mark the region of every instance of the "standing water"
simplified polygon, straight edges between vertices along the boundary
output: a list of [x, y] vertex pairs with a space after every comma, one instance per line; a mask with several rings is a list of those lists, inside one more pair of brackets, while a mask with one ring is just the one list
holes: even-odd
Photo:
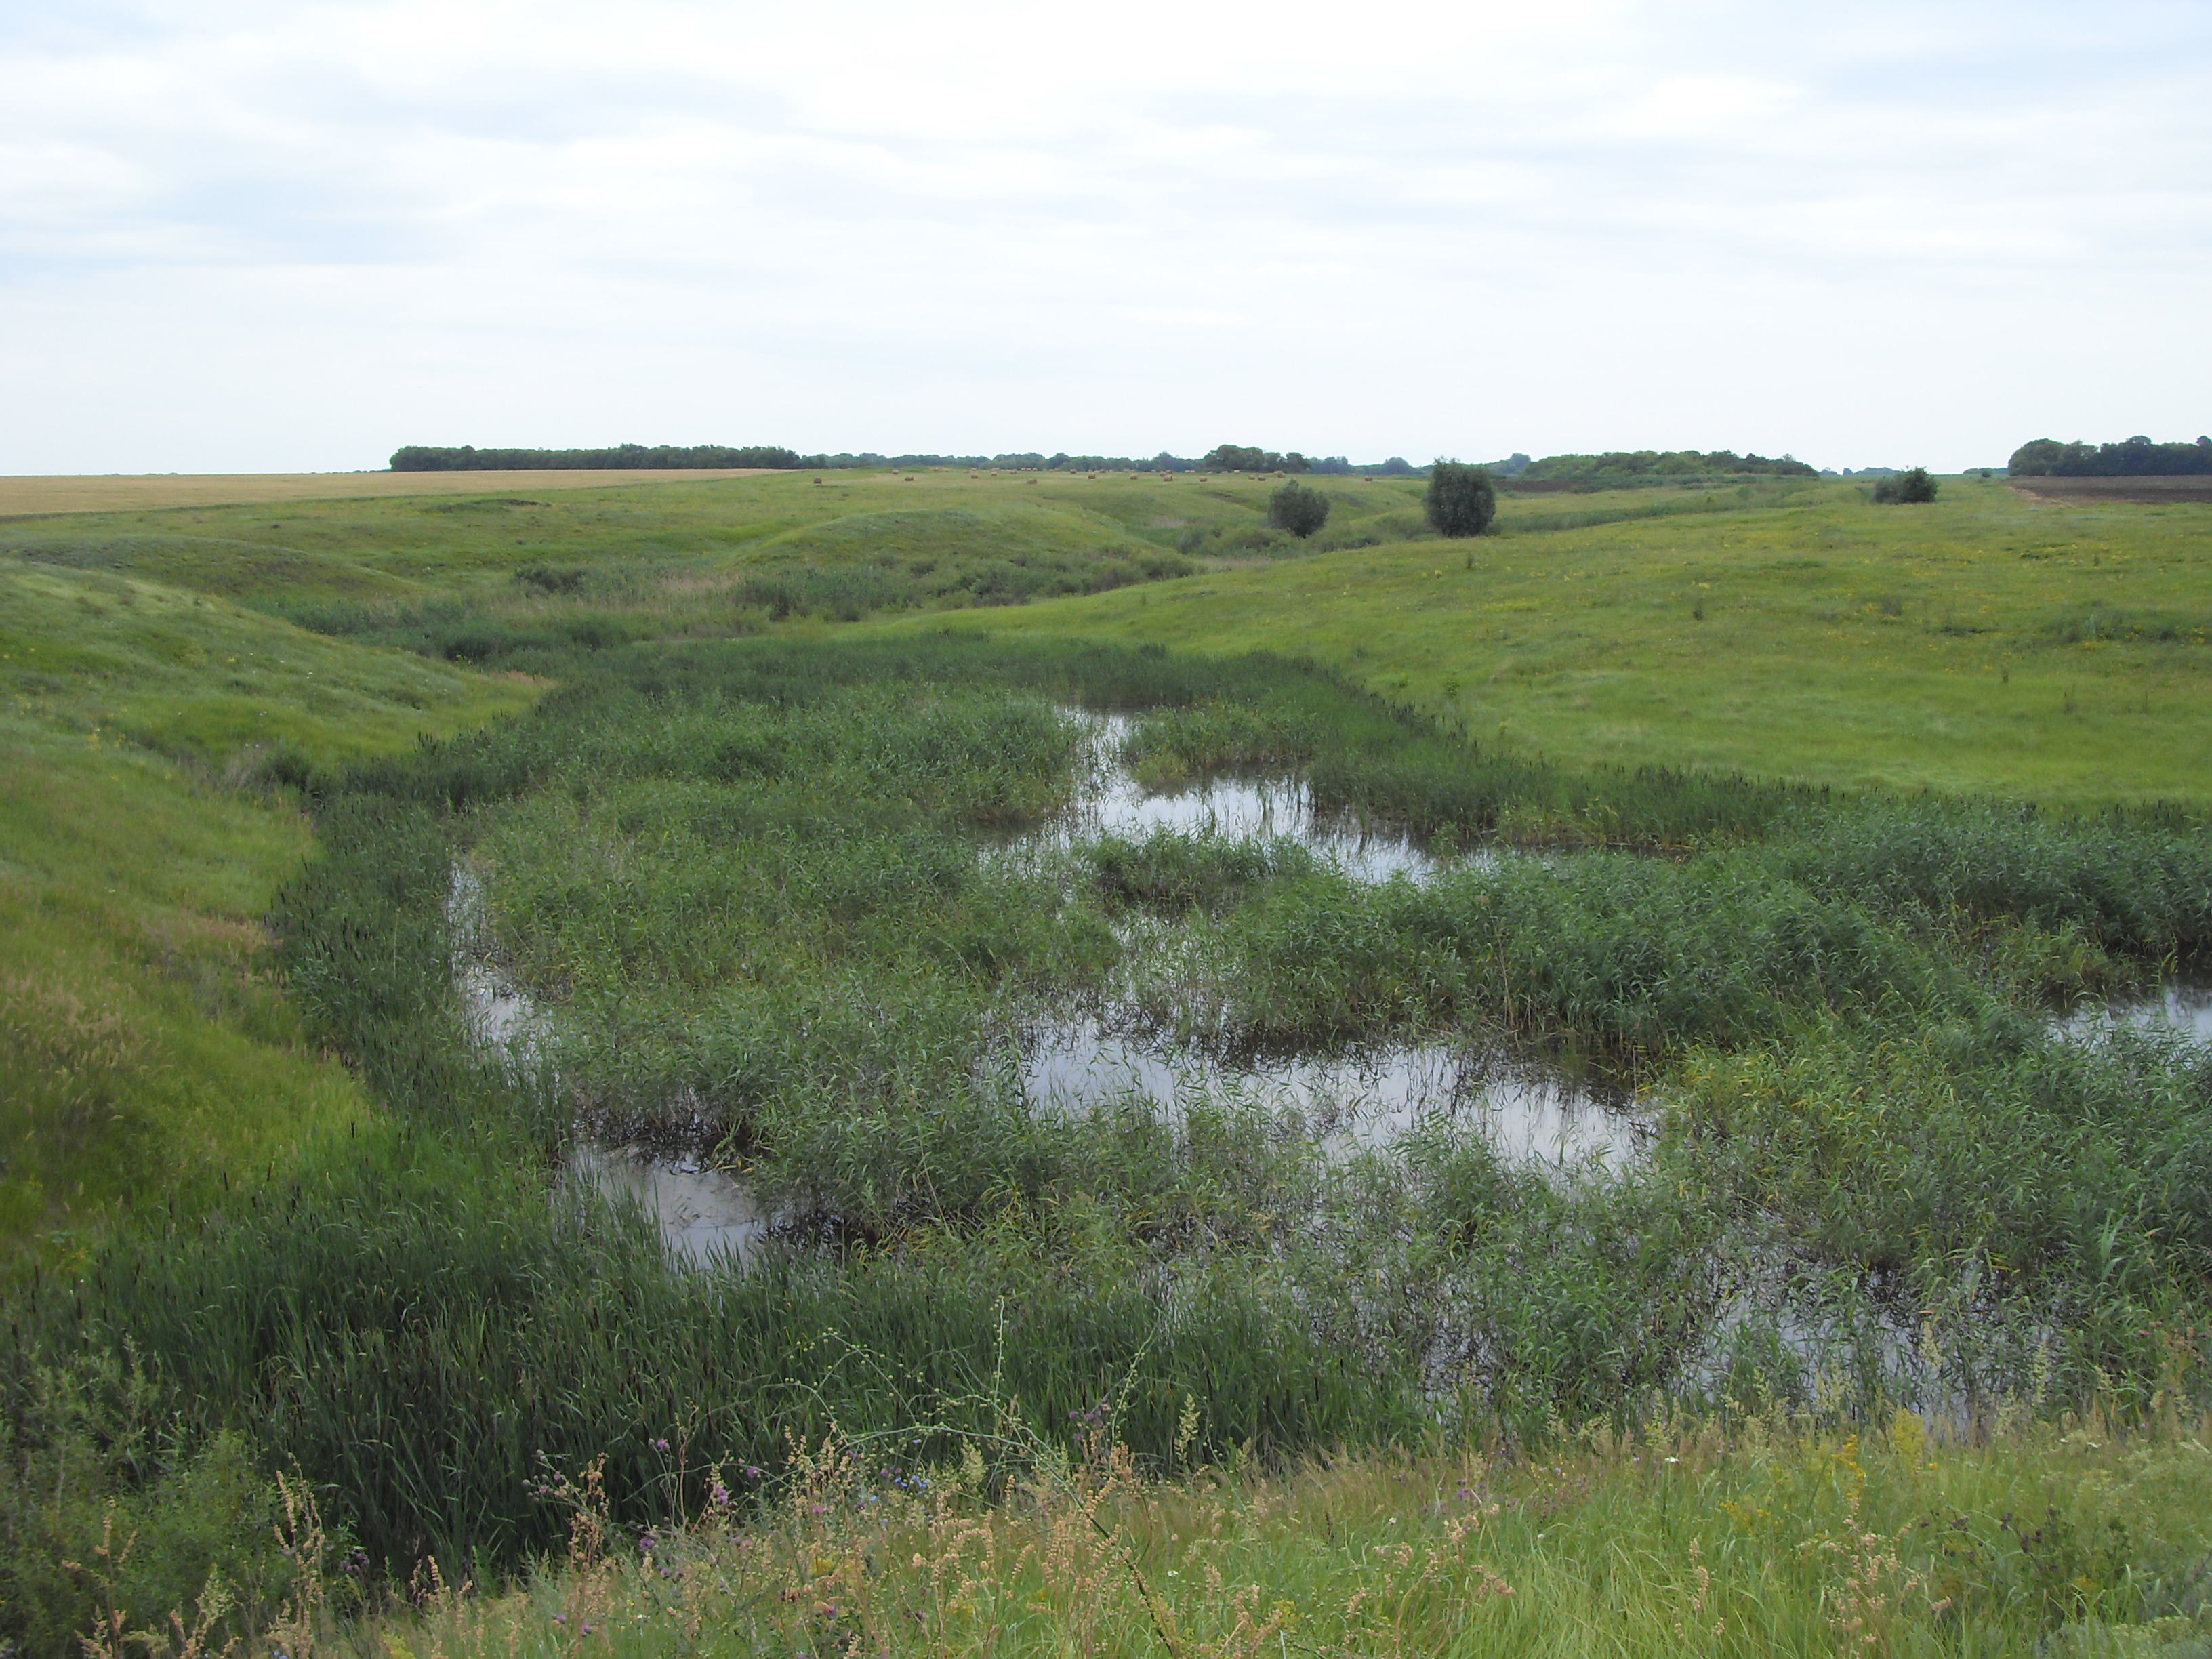
[[1038, 1106], [1089, 1108], [1136, 1096], [1168, 1112], [1194, 1100], [1261, 1104], [1287, 1125], [1342, 1146], [1379, 1145], [1418, 1127], [1448, 1125], [1479, 1127], [1511, 1162], [1577, 1165], [1597, 1160], [1620, 1168], [1635, 1158], [1644, 1135], [1632, 1094], [1592, 1086], [1560, 1071], [1503, 1064], [1494, 1055], [1444, 1042], [1397, 1044], [1325, 1055], [1301, 1054], [1231, 1061], [1188, 1048], [1152, 1044], [1105, 1032], [1094, 1024], [1069, 1023], [1036, 1031], [1024, 1058], [1023, 1081], [1027, 1098]]
[[[1495, 1057], [1442, 1042], [1396, 1044], [1345, 1053], [1231, 1061], [1188, 1045], [1127, 1038], [1094, 1021], [1068, 1020], [1030, 1027], [1022, 1061], [1024, 1095], [1036, 1106], [1088, 1108], [1137, 1095], [1167, 1110], [1195, 1098], [1258, 1103], [1311, 1133], [1346, 1144], [1376, 1144], [1425, 1124], [1480, 1125], [1504, 1155], [1523, 1163], [1624, 1164], [1636, 1155], [1644, 1133], [1630, 1093], [1597, 1090], [1553, 1068], [1500, 1065]], [[1123, 745], [1135, 729], [1135, 718], [1069, 708], [1060, 712], [1086, 727], [1090, 750], [1085, 782], [1071, 806], [1051, 823], [1014, 844], [1067, 849], [1109, 835], [1133, 840], [1162, 830], [1236, 840], [1292, 839], [1352, 879], [1367, 883], [1429, 877], [1449, 865], [1403, 835], [1350, 827], [1315, 811], [1309, 789], [1296, 778], [1209, 778], [1175, 790], [1147, 790], [1123, 761]], [[1152, 939], [1150, 950], [1172, 949], [1166, 939]]]
[[2212, 1041], [2212, 985], [2171, 980], [2148, 993], [2124, 996], [2076, 1010], [2060, 1022], [2060, 1030], [2069, 1036], [2093, 1036], [2120, 1025], [2172, 1031], [2192, 1042]]
[[[607, 1198], [639, 1204], [659, 1222], [665, 1246], [673, 1258], [687, 1266], [704, 1267], [720, 1258], [741, 1258], [757, 1248], [769, 1225], [733, 1175], [702, 1162], [696, 1154], [666, 1155], [636, 1147], [608, 1147], [579, 1142], [570, 1154], [568, 1171]], [[530, 1058], [545, 1029], [537, 1002], [501, 973], [492, 953], [480, 877], [457, 865], [446, 908], [454, 944], [453, 971], [468, 1030], [478, 1045], [518, 1059]]]
[[1444, 863], [1402, 835], [1345, 826], [1314, 811], [1309, 789], [1296, 778], [1209, 778], [1173, 790], [1152, 791], [1139, 781], [1122, 759], [1122, 746], [1136, 728], [1133, 716], [1064, 708], [1060, 712], [1085, 726], [1090, 750], [1083, 782], [1072, 805], [1043, 830], [1019, 837], [1015, 845], [1064, 848], [1108, 836], [1136, 840], [1160, 830], [1229, 840], [1294, 839], [1358, 881], [1380, 882], [1399, 874], [1418, 877], [1432, 872]]

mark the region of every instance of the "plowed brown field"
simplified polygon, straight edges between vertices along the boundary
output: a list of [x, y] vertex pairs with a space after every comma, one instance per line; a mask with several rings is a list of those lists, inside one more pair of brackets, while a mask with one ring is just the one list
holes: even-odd
[[2008, 479], [2013, 489], [2031, 497], [2078, 504], [2099, 501], [2124, 501], [2154, 504], [2193, 501], [2212, 501], [2212, 475], [2180, 475], [2124, 477], [2033, 477]]

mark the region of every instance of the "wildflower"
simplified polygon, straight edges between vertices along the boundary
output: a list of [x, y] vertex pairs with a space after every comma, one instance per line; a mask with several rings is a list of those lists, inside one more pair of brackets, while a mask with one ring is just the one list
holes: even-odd
[[670, 1450], [670, 1443], [665, 1438], [656, 1438], [653, 1443], [655, 1449], [659, 1452], [665, 1454]]
[[757, 1479], [761, 1478], [762, 1471], [758, 1466], [747, 1466], [744, 1472], [749, 1478]]

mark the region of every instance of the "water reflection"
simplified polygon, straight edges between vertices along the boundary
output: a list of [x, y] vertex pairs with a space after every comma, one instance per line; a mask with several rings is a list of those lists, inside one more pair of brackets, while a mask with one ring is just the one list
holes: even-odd
[[667, 1250], [683, 1265], [705, 1267], [722, 1260], [741, 1260], [756, 1251], [768, 1233], [769, 1219], [756, 1208], [749, 1193], [733, 1175], [689, 1156], [671, 1157], [639, 1148], [609, 1148], [580, 1144], [571, 1156], [570, 1170], [609, 1198], [634, 1200], [657, 1218]]
[[2115, 998], [2103, 1004], [2078, 1008], [2058, 1023], [2063, 1034], [2072, 1036], [2092, 1036], [2120, 1026], [2169, 1030], [2193, 1042], [2212, 1041], [2212, 985], [2173, 980], [2150, 992]]
[[528, 1058], [540, 1032], [540, 1020], [535, 1000], [511, 983], [494, 958], [481, 877], [463, 865], [453, 868], [445, 909], [452, 942], [453, 975], [469, 1035], [482, 1046], [504, 1050], [518, 1058]]
[[1444, 1043], [1386, 1046], [1334, 1055], [1296, 1055], [1233, 1062], [1187, 1049], [1153, 1045], [1087, 1024], [1070, 1024], [1035, 1033], [1024, 1055], [1023, 1082], [1027, 1098], [1040, 1107], [1084, 1108], [1136, 1094], [1170, 1111], [1194, 1100], [1256, 1103], [1314, 1134], [1346, 1145], [1382, 1144], [1420, 1124], [1445, 1123], [1482, 1130], [1501, 1154], [1518, 1163], [1577, 1164], [1593, 1160], [1623, 1168], [1638, 1155], [1644, 1133], [1635, 1097], [1550, 1071], [1501, 1064], [1494, 1055]]
[[1139, 840], [1159, 830], [1240, 840], [1292, 839], [1322, 856], [1356, 880], [1380, 883], [1398, 873], [1418, 878], [1439, 867], [1443, 862], [1401, 834], [1362, 830], [1315, 813], [1306, 786], [1294, 779], [1209, 778], [1179, 789], [1155, 792], [1142, 786], [1121, 759], [1121, 744], [1135, 729], [1136, 717], [1070, 708], [1060, 711], [1088, 730], [1091, 761], [1073, 805], [1042, 830], [1024, 837], [1020, 843], [1064, 848], [1107, 835]]

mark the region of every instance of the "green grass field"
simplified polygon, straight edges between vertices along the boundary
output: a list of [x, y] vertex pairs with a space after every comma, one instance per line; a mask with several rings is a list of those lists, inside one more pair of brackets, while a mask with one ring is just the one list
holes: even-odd
[[[1267, 529], [1267, 478], [830, 473], [106, 512], [0, 522], [0, 1641], [61, 1656], [106, 1592], [149, 1623], [223, 1581], [237, 1595], [209, 1630], [284, 1652], [902, 1651], [2162, 1654], [2207, 1651], [2204, 1391], [2212, 1181], [2203, 1049], [2158, 1037], [2061, 1042], [2052, 1012], [2208, 960], [2212, 503], [2053, 502], [1954, 479], [1934, 507], [1878, 507], [1833, 482], [1505, 496], [1495, 535], [1448, 543], [1422, 527], [1419, 480], [1320, 479], [1333, 514], [1310, 544]], [[1424, 1042], [1638, 1079], [1650, 1124], [1637, 1173], [1550, 1179], [1452, 1124], [1337, 1159], [1244, 1105], [1168, 1112], [1133, 1099], [1060, 1123], [1009, 1093], [1024, 1024], [1108, 1006], [1224, 1055]], [[1426, 883], [1363, 884], [1297, 848], [1176, 832], [979, 859], [978, 842], [1042, 823], [1089, 764], [1068, 702], [1131, 714], [1123, 758], [1150, 780], [1294, 773], [1319, 808], [1475, 858]], [[556, 1175], [574, 1139], [604, 1130], [737, 1159], [792, 1224], [756, 1271], [672, 1275], [653, 1228], [589, 1206]], [[485, 949], [545, 1012], [531, 1063], [492, 1062], [465, 1036], [453, 982], [453, 871], [483, 876]], [[276, 1476], [308, 1480], [334, 1530], [304, 1543]], [[82, 1571], [111, 1518], [138, 1553]]]
[[498, 653], [500, 629], [556, 643], [720, 635], [767, 627], [982, 607], [992, 628], [1236, 652], [1262, 647], [1310, 657], [1382, 693], [1438, 712], [1476, 738], [1574, 763], [1680, 765], [1860, 787], [2003, 793], [2058, 803], [2206, 799], [2212, 783], [2212, 708], [2205, 686], [2212, 503], [2072, 503], [2027, 498], [1997, 481], [1953, 480], [1933, 508], [1874, 507], [1846, 483], [1506, 496], [1495, 537], [1450, 546], [1423, 536], [1418, 481], [1318, 480], [1334, 510], [1310, 547], [1264, 529], [1265, 478], [827, 473], [459, 498], [325, 501], [40, 519], [0, 526], [0, 556], [118, 574], [277, 611], [337, 634], [483, 659]]
[[988, 619], [994, 630], [1159, 642], [1209, 653], [1267, 648], [1312, 657], [1370, 688], [1440, 714], [1475, 738], [1569, 763], [1682, 766], [1863, 787], [1991, 793], [2057, 804], [2212, 798], [2212, 504], [2064, 506], [2026, 501], [2001, 483], [1958, 480], [1932, 508], [1872, 507], [1844, 485], [1809, 490], [1786, 506], [1448, 544], [1426, 542], [1325, 554], [1291, 565], [1215, 572], [1162, 588], [1037, 605]]

